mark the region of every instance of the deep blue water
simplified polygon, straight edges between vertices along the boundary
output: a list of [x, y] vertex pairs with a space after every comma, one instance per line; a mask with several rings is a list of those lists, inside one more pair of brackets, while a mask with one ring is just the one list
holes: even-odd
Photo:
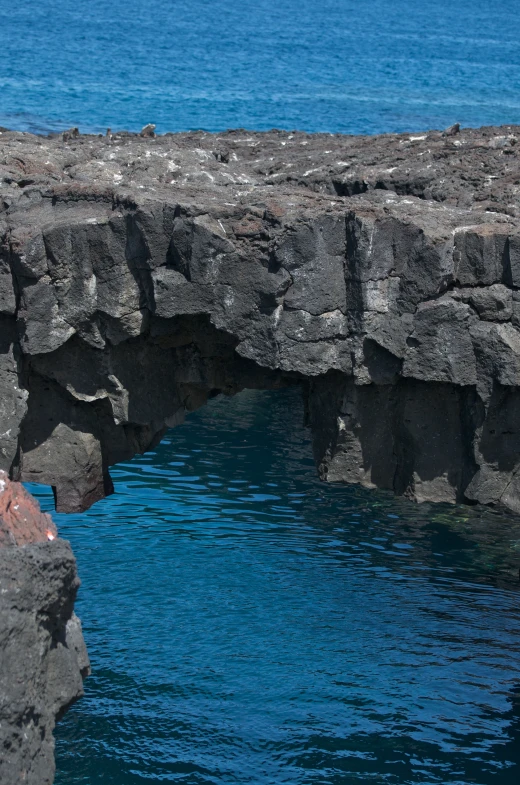
[[0, 125], [42, 132], [77, 125], [83, 131], [105, 131], [107, 127], [139, 130], [145, 123], [155, 122], [159, 132], [194, 129], [220, 130], [237, 126], [260, 130], [275, 127], [313, 131], [367, 133], [443, 128], [458, 120], [465, 125], [520, 123], [520, 0], [245, 0], [0, 0]]
[[[81, 515], [55, 515], [60, 534], [72, 542], [83, 582], [77, 606], [92, 659], [93, 674], [86, 682], [86, 695], [57, 727], [57, 785], [145, 785], [150, 782], [225, 785], [343, 785], [372, 784], [518, 785], [520, 768], [520, 524], [516, 519], [468, 508], [413, 504], [352, 487], [332, 487], [317, 481], [298, 389], [272, 393], [246, 392], [233, 399], [216, 399], [168, 434], [157, 450], [113, 470], [117, 494]], [[52, 506], [51, 492], [32, 485], [47, 510]]]

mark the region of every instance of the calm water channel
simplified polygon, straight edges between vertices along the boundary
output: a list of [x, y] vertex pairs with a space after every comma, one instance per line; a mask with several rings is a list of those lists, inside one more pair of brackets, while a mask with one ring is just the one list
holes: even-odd
[[[58, 785], [143, 785], [151, 781], [200, 785], [257, 784], [326, 785], [375, 784], [518, 785], [520, 765], [520, 525], [512, 519], [470, 509], [408, 503], [350, 487], [327, 487], [316, 478], [298, 389], [272, 393], [247, 391], [233, 399], [216, 399], [168, 434], [157, 450], [113, 470], [117, 493], [82, 515], [56, 515], [61, 535], [72, 541], [83, 583], [78, 604], [95, 673], [86, 681], [86, 698], [76, 705], [57, 728]], [[34, 486], [45, 508], [51, 508], [50, 494]]]

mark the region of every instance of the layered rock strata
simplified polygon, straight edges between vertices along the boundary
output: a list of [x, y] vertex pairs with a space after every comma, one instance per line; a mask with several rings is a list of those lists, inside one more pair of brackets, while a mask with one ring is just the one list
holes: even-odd
[[4, 472], [0, 472], [0, 782], [6, 785], [52, 785], [55, 771], [53, 730], [57, 719], [83, 693], [82, 680], [89, 672], [89, 663], [79, 620], [72, 611], [79, 582], [76, 573], [76, 563], [68, 542], [58, 539], [50, 516], [41, 513], [36, 502], [18, 483], [11, 483]]
[[0, 466], [15, 478], [52, 484], [59, 510], [82, 510], [111, 491], [109, 466], [153, 446], [164, 432], [214, 394], [232, 394], [245, 387], [271, 388], [287, 384], [302, 384], [318, 470], [324, 479], [387, 488], [415, 499], [499, 504], [520, 512], [519, 438], [520, 422], [520, 128], [508, 127], [366, 138], [281, 132], [171, 135], [144, 138], [129, 134], [44, 138], [4, 131], [0, 137], [0, 434]]

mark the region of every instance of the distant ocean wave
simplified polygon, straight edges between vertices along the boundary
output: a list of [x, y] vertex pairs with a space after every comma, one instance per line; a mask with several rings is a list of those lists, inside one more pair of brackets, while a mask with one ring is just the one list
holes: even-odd
[[0, 123], [7, 127], [44, 134], [77, 125], [83, 132], [104, 133], [107, 127], [137, 131], [148, 122], [156, 123], [158, 132], [204, 129], [212, 132], [237, 127], [352, 133], [402, 132], [446, 127], [457, 121], [464, 126], [520, 123], [520, 49], [517, 38], [520, 27], [520, 4], [515, 0], [460, 0], [455, 4], [446, 0], [363, 0], [242, 0], [152, 0], [144, 5], [136, 0], [58, 0], [25, 0], [17, 5], [0, 0]]

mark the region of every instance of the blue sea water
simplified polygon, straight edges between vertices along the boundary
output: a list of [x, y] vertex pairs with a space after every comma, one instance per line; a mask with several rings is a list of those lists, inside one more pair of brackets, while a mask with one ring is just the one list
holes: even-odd
[[519, 0], [255, 0], [0, 0], [0, 124], [24, 130], [49, 131], [76, 125], [83, 131], [105, 132], [106, 128], [138, 130], [146, 123], [156, 123], [158, 132], [198, 129], [217, 131], [232, 127], [359, 133], [407, 131], [445, 127], [458, 120], [464, 125], [520, 123], [520, 4]]
[[[113, 470], [117, 493], [81, 515], [54, 515], [61, 535], [72, 541], [83, 583], [77, 605], [92, 660], [93, 674], [86, 682], [86, 695], [57, 727], [57, 785], [145, 785], [150, 782], [215, 785], [409, 785], [518, 785], [520, 769], [520, 524], [516, 519], [468, 508], [411, 504], [381, 493], [320, 483], [316, 475], [298, 389], [275, 392], [246, 391], [233, 399], [217, 398], [169, 433], [157, 449]], [[53, 508], [50, 491], [32, 485], [46, 510]]]

